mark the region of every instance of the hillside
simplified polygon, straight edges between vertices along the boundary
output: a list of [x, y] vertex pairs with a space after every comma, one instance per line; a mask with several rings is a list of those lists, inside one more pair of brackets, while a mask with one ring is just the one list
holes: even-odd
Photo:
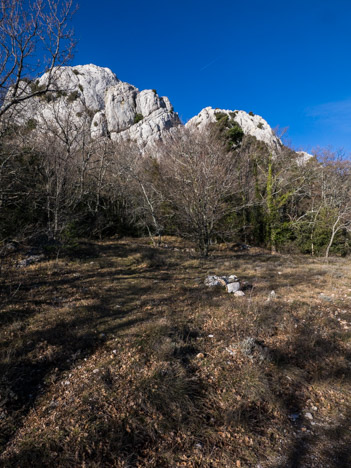
[[[192, 245], [176, 238], [166, 238], [160, 248], [152, 248], [146, 239], [81, 243], [60, 259], [44, 259], [36, 264], [19, 267], [24, 251], [19, 250], [7, 256], [2, 268], [0, 331], [0, 428], [1, 466], [22, 468], [35, 466], [86, 467], [274, 467], [337, 468], [350, 466], [350, 370], [351, 318], [350, 259], [333, 259], [327, 264], [323, 260], [309, 257], [270, 254], [257, 248], [241, 251], [240, 246], [218, 245], [207, 260], [194, 256]], [[204, 284], [207, 274], [235, 275], [245, 282], [245, 297], [235, 297], [220, 287], [208, 288]]]

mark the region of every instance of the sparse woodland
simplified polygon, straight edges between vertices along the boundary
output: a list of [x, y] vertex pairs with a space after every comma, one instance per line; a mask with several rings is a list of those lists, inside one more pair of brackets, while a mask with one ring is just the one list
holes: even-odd
[[[0, 288], [0, 467], [83, 467], [304, 468], [337, 468], [350, 466], [350, 376], [351, 299], [349, 258], [351, 246], [351, 162], [335, 152], [321, 150], [308, 160], [282, 144], [277, 152], [243, 131], [228, 115], [218, 112], [215, 122], [201, 132], [179, 127], [144, 153], [132, 140], [117, 144], [108, 138], [91, 139], [91, 118], [89, 111], [78, 121], [58, 107], [54, 94], [67, 92], [53, 87], [51, 72], [70, 61], [75, 42], [68, 23], [75, 6], [71, 0], [0, 0]], [[54, 118], [16, 125], [16, 113], [27, 99], [48, 99]], [[220, 275], [237, 274], [246, 286], [242, 298], [204, 285], [204, 278], [214, 272]], [[40, 252], [40, 263], [21, 264], [22, 255]], [[33, 83], [46, 70], [49, 74], [46, 88], [38, 88]], [[35, 55], [46, 60], [31, 61]]]
[[141, 155], [139, 148], [131, 142], [119, 144], [107, 140], [91, 140], [89, 134], [89, 118], [80, 126], [72, 125], [69, 113], [64, 122], [58, 113], [56, 123], [48, 122], [46, 127], [38, 129], [7, 126], [1, 137], [0, 170], [1, 185], [0, 232], [2, 243], [13, 239], [22, 241], [44, 236], [62, 243], [73, 241], [79, 238], [100, 238], [125, 235], [138, 236], [149, 235], [154, 243], [159, 243], [162, 235], [177, 235], [194, 241], [201, 255], [207, 256], [211, 245], [220, 242], [237, 242], [269, 248], [273, 251], [302, 253], [321, 256], [331, 254], [348, 255], [351, 223], [350, 162], [337, 157], [333, 153], [323, 152], [307, 162], [301, 162], [297, 153], [282, 146], [279, 154], [272, 154], [266, 146], [252, 137], [243, 135], [234, 144], [228, 136], [230, 129], [220, 130], [219, 124], [214, 124], [205, 131], [196, 133], [180, 128], [147, 154]]

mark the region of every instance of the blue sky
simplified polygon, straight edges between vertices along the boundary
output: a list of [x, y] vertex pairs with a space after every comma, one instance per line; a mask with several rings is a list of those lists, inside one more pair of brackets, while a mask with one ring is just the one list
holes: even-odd
[[184, 123], [206, 106], [252, 111], [266, 119], [272, 127], [289, 128], [285, 136], [292, 147], [309, 151], [318, 146], [331, 146], [335, 149], [343, 147], [348, 154], [351, 149], [351, 0], [293, 0], [288, 2], [273, 0], [201, 0], [151, 1], [133, 0], [80, 0], [80, 8], [73, 21], [78, 43], [73, 64], [91, 63], [111, 68], [121, 80], [126, 81], [142, 89], [151, 88], [168, 97]]

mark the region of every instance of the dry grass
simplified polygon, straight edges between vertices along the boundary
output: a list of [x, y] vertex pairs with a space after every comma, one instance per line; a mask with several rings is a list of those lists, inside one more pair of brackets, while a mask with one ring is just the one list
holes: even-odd
[[[178, 239], [167, 238], [167, 247], [152, 249], [146, 240], [128, 240], [90, 244], [79, 250], [77, 256], [18, 269], [10, 262], [2, 267], [0, 330], [0, 465], [8, 467], [58, 466], [63, 467], [292, 467], [351, 467], [350, 453], [351, 279], [350, 260], [335, 259], [326, 264], [320, 259], [286, 256], [271, 256], [256, 248], [242, 254], [219, 246], [207, 261], [197, 259], [191, 247]], [[237, 298], [220, 289], [207, 289], [202, 282], [210, 272], [221, 274], [235, 274], [252, 284], [245, 297]], [[276, 291], [276, 298], [269, 299], [270, 290]]]

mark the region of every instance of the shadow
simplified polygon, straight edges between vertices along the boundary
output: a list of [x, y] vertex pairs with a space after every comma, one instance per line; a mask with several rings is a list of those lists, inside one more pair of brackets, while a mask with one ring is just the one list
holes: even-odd
[[[81, 402], [90, 424], [79, 435], [73, 449], [64, 445], [71, 435], [64, 433], [59, 441], [43, 441], [33, 437], [29, 445], [22, 444], [6, 458], [7, 467], [58, 466], [148, 466], [146, 460], [152, 460], [149, 466], [170, 467], [184, 462], [177, 455], [190, 454], [186, 462], [192, 463], [197, 450], [215, 452], [221, 466], [199, 457], [198, 467], [231, 466], [241, 449], [242, 439], [224, 442], [217, 433], [237, 430], [259, 441], [266, 438], [272, 445], [255, 446], [255, 450], [272, 450], [276, 439], [268, 439], [274, 431], [286, 431], [283, 459], [268, 466], [276, 468], [336, 468], [351, 466], [350, 454], [346, 442], [350, 437], [350, 410], [327, 427], [314, 426], [302, 416], [308, 405], [308, 386], [324, 383], [351, 383], [351, 353], [342, 345], [340, 333], [331, 325], [327, 333], [319, 328], [320, 311], [300, 301], [290, 305], [278, 300], [261, 304], [254, 321], [247, 308], [240, 311], [233, 297], [215, 288], [210, 289], [194, 281], [194, 276], [204, 276], [214, 258], [216, 268], [225, 268], [224, 262], [267, 263], [267, 268], [256, 275], [276, 288], [300, 284], [305, 280], [293, 272], [289, 278], [278, 278], [271, 270], [272, 256], [265, 254], [254, 256], [249, 253], [216, 254], [196, 267], [178, 268], [188, 257], [187, 252], [172, 252], [171, 259], [168, 251], [124, 242], [111, 242], [95, 246], [91, 257], [88, 244], [76, 257], [84, 266], [94, 257], [94, 265], [73, 276], [76, 270], [69, 266], [43, 279], [42, 272], [34, 270], [20, 271], [5, 281], [5, 293], [14, 290], [20, 280], [21, 286], [0, 314], [0, 394], [4, 397], [0, 411], [6, 410], [6, 420], [0, 420], [0, 448], [7, 448], [24, 427], [26, 417], [53, 383], [61, 381], [67, 372], [104, 349], [107, 340], [121, 338], [132, 341], [142, 358], [133, 364], [136, 377], [131, 378], [118, 394], [121, 383], [118, 367], [113, 373], [108, 367], [100, 378], [103, 386], [115, 396], [112, 405], [104, 407], [103, 394]], [[208, 353], [213, 353], [216, 365], [207, 368], [204, 340], [207, 336], [191, 313], [205, 309], [212, 313], [225, 306], [229, 322], [216, 334], [217, 346], [208, 343]], [[239, 339], [257, 334], [257, 343], [266, 350], [265, 358], [253, 355], [234, 369], [220, 353], [234, 336]], [[253, 366], [259, 380], [249, 381], [247, 394], [235, 392], [245, 371]], [[234, 397], [220, 398], [225, 379]], [[228, 461], [221, 459], [227, 444], [234, 444], [228, 452]], [[303, 321], [295, 313], [298, 308], [307, 309]], [[277, 407], [283, 416], [275, 430]], [[285, 327], [281, 340], [271, 340]], [[317, 284], [320, 279], [311, 276], [309, 284]], [[120, 407], [116, 396], [124, 398]], [[239, 313], [229, 320], [234, 309]], [[198, 352], [203, 354], [202, 361], [197, 359]], [[254, 394], [255, 384], [261, 393]], [[279, 256], [272, 261], [279, 265]], [[213, 383], [218, 376], [218, 387]], [[193, 447], [201, 444], [201, 450]]]

